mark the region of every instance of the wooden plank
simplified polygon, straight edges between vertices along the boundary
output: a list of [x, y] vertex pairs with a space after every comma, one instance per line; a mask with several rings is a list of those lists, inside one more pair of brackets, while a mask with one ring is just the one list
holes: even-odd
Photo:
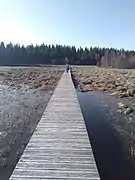
[[41, 180], [45, 179], [70, 180], [100, 180], [100, 179], [96, 164], [93, 154], [91, 146], [86, 129], [83, 117], [78, 100], [74, 86], [72, 81], [70, 72], [68, 73], [64, 73], [61, 78], [58, 85], [53, 94], [34, 133], [25, 150], [11, 176], [9, 180]]

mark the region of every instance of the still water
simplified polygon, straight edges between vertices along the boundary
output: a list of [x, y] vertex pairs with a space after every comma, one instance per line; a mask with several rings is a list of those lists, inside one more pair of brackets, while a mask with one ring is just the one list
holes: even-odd
[[121, 138], [113, 127], [111, 123], [112, 120], [113, 122], [113, 118], [114, 117], [110, 116], [110, 110], [115, 108], [117, 102], [110, 97], [102, 93], [94, 92], [90, 92], [84, 93], [77, 91], [77, 93], [82, 111], [85, 121], [89, 137], [91, 141], [92, 146], [93, 150], [96, 160], [99, 172], [102, 180], [135, 180], [135, 170], [133, 167], [129, 158], [128, 159], [129, 155], [124, 149], [124, 145]]

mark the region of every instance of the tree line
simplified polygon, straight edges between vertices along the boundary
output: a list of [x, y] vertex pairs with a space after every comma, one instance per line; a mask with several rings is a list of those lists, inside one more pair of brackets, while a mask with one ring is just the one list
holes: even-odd
[[135, 52], [133, 51], [126, 51], [122, 49], [120, 50], [115, 49], [111, 48], [101, 48], [97, 47], [83, 48], [76, 48], [75, 46], [55, 45], [44, 45], [46, 44], [39, 45], [35, 45], [35, 46], [32, 44], [25, 47], [26, 46], [20, 45], [18, 44], [14, 45], [11, 43], [5, 45], [4, 42], [0, 42], [0, 65], [30, 65], [45, 64], [64, 65], [66, 62], [67, 57], [68, 59], [70, 64], [81, 65], [96, 65], [105, 67], [126, 68], [135, 68]]

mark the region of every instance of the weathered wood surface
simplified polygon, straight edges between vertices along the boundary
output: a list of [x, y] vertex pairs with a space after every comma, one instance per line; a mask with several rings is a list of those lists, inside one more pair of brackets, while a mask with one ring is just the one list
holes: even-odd
[[51, 179], [64, 180], [62, 179], [71, 180], [100, 180], [99, 176], [95, 161], [92, 150], [87, 133], [84, 121], [78, 100], [72, 80], [70, 73], [64, 73], [60, 80], [58, 85], [53, 94], [37, 127], [17, 165], [10, 179], [11, 180], [38, 180]]

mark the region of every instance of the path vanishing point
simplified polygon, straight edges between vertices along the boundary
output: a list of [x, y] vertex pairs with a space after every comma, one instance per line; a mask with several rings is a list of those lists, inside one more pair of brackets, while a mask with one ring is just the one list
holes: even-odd
[[82, 114], [77, 96], [72, 80], [70, 71], [69, 73], [64, 72], [44, 112], [41, 119], [38, 124], [37, 127], [25, 149], [10, 178], [10, 180], [43, 180], [47, 179], [52, 180], [56, 179], [57, 180], [100, 180], [100, 179], [96, 164], [89, 139], [85, 125], [84, 119]]

